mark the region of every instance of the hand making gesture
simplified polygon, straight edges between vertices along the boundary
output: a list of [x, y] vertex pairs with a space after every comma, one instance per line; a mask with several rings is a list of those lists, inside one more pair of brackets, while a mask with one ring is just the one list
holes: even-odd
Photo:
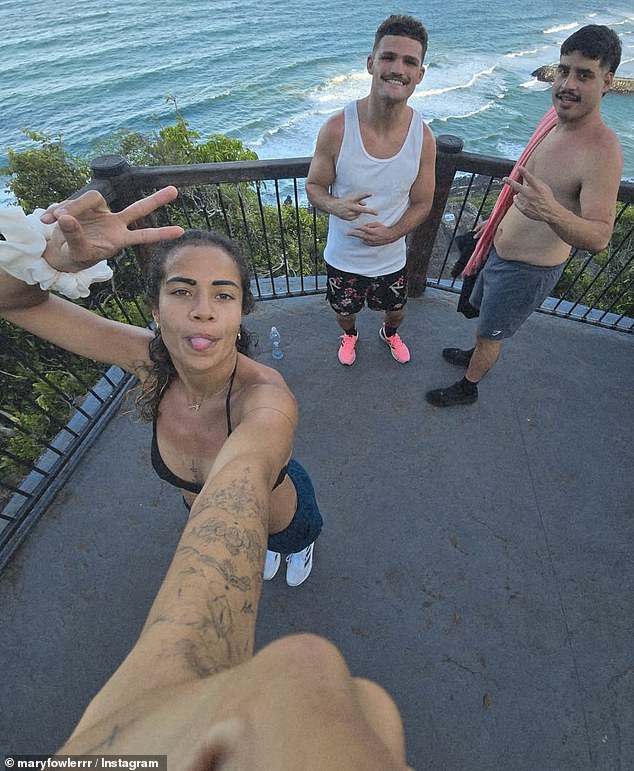
[[522, 166], [518, 166], [517, 170], [523, 179], [523, 184], [505, 176], [502, 181], [511, 187], [514, 192], [514, 204], [520, 212], [530, 219], [541, 221], [548, 221], [551, 217], [558, 204], [549, 186], [529, 172]]
[[138, 244], [148, 244], [179, 237], [184, 232], [180, 226], [171, 226], [130, 230], [129, 225], [146, 216], [161, 206], [175, 199], [179, 193], [175, 187], [168, 186], [147, 197], [135, 202], [119, 213], [111, 212], [103, 196], [94, 189], [77, 198], [52, 205], [40, 218], [44, 224], [57, 224], [43, 256], [52, 268], [65, 272], [78, 272], [118, 253], [127, 246]]
[[392, 229], [379, 222], [372, 222], [355, 228], [347, 235], [361, 239], [366, 246], [379, 246], [391, 243], [397, 239], [399, 235], [395, 235]]
[[348, 221], [354, 220], [362, 214], [378, 215], [378, 212], [374, 209], [368, 208], [364, 200], [372, 195], [370, 193], [358, 192], [342, 197], [333, 199], [330, 205], [330, 213], [339, 218]]

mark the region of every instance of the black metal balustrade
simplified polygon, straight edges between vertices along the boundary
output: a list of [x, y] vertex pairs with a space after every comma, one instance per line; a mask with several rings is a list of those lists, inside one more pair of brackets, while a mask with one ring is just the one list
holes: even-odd
[[[121, 156], [104, 156], [93, 161], [94, 182], [89, 186], [99, 190], [115, 211], [167, 184], [178, 186], [179, 199], [151, 218], [151, 224], [179, 223], [186, 227], [220, 230], [240, 242], [252, 262], [254, 295], [260, 300], [325, 292], [323, 253], [327, 230], [327, 217], [311, 208], [304, 189], [310, 158], [165, 167], [129, 167]], [[111, 416], [132, 379], [118, 369], [81, 361], [0, 321], [0, 569], [66, 479], [88, 445]], [[458, 254], [454, 239], [487, 216], [513, 161], [465, 153], [458, 137], [438, 137], [437, 184], [432, 210], [426, 222], [408, 237], [408, 269], [411, 297], [421, 296], [427, 285], [458, 293], [462, 282], [450, 275]], [[597, 255], [575, 251], [554, 294], [539, 310], [625, 332], [634, 333], [634, 183], [621, 183], [616, 223], [610, 248]], [[97, 286], [84, 304], [105, 316], [147, 326], [150, 317], [142, 298], [141, 266], [145, 255], [141, 246], [118, 258], [112, 283]]]

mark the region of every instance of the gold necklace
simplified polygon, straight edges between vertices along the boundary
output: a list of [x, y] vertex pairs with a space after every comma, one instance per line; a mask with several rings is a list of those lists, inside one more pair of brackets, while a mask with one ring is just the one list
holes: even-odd
[[228, 388], [228, 392], [230, 395], [231, 390], [237, 367], [237, 359], [231, 374], [226, 382], [220, 390], [213, 394], [207, 395], [202, 397], [201, 400], [192, 404], [188, 405], [188, 409], [194, 410], [195, 412], [199, 412], [201, 408], [203, 402], [208, 399], [215, 397], [222, 393]]

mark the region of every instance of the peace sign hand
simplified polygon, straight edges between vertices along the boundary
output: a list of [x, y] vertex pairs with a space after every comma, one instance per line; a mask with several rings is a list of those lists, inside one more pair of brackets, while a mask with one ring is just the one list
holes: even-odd
[[518, 210], [528, 218], [540, 221], [549, 221], [557, 204], [551, 189], [547, 184], [537, 178], [523, 167], [518, 165], [517, 170], [523, 179], [523, 183], [504, 177], [503, 182], [511, 187], [514, 192], [514, 203]]
[[77, 272], [115, 255], [128, 246], [136, 244], [148, 244], [179, 237], [183, 232], [182, 227], [174, 226], [130, 230], [127, 226], [146, 216], [161, 206], [175, 199], [179, 193], [175, 187], [168, 186], [147, 197], [137, 201], [119, 213], [112, 213], [102, 195], [94, 190], [89, 191], [76, 199], [53, 205], [40, 217], [43, 223], [57, 225], [42, 256], [54, 269], [65, 272]]
[[351, 221], [357, 219], [362, 214], [378, 215], [378, 211], [367, 206], [365, 199], [371, 197], [372, 193], [356, 192], [340, 198], [333, 197], [331, 204], [330, 213], [339, 218], [347, 221]]

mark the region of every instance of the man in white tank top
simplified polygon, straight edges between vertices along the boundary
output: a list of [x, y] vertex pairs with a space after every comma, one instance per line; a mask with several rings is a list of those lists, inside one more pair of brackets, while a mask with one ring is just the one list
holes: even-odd
[[424, 74], [423, 62], [427, 47], [427, 32], [419, 21], [409, 16], [389, 16], [379, 27], [366, 66], [373, 79], [369, 95], [332, 116], [320, 130], [306, 184], [307, 195], [314, 207], [330, 214], [327, 244], [324, 253], [328, 273], [327, 296], [343, 332], [338, 357], [342, 364], [351, 365], [356, 357], [355, 348], [358, 338], [356, 315], [367, 301], [368, 308], [384, 311], [384, 320], [378, 335], [388, 346], [394, 359], [403, 364], [410, 360], [410, 352], [396, 330], [404, 319], [407, 288], [405, 236], [428, 217], [433, 200], [435, 181], [435, 142], [430, 129], [407, 103]]

